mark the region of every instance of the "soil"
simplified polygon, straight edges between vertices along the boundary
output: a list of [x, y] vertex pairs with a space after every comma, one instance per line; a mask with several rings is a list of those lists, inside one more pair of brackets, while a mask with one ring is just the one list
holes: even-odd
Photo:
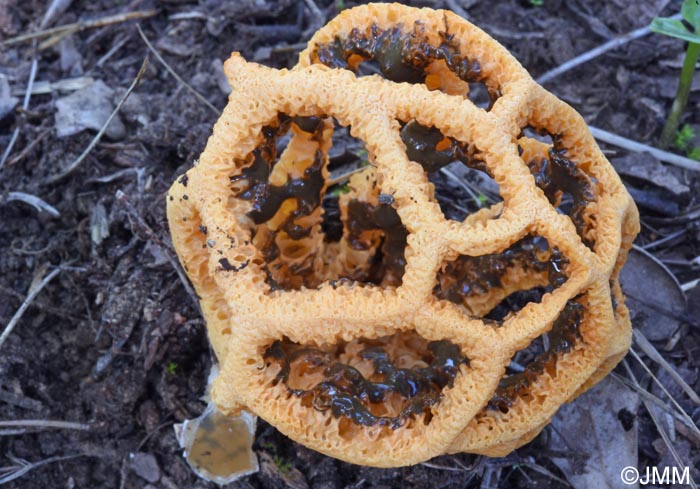
[[[18, 137], [0, 176], [0, 324], [7, 324], [25, 299], [29, 288], [57, 266], [65, 267], [36, 297], [0, 350], [0, 420], [45, 419], [89, 423], [89, 430], [35, 429], [0, 437], [0, 467], [49, 460], [6, 485], [12, 488], [65, 488], [217, 487], [196, 477], [182, 458], [172, 425], [199, 414], [212, 357], [203, 320], [167, 257], [172, 256], [165, 214], [165, 194], [172, 181], [196, 161], [218, 115], [184, 87], [154, 58], [119, 115], [123, 128], [103, 137], [76, 169], [56, 182], [49, 181], [79, 157], [96, 133], [91, 129], [59, 138], [56, 101], [67, 94], [56, 89], [32, 96], [26, 111], [21, 106], [34, 55], [32, 41], [0, 47], [0, 70], [21, 102], [0, 120], [0, 153], [4, 152], [17, 128]], [[218, 109], [225, 106], [227, 94], [220, 67], [231, 51], [240, 51], [246, 59], [277, 67], [292, 67], [306, 40], [319, 25], [306, 3], [287, 0], [162, 0], [48, 2], [10, 0], [0, 4], [0, 40], [39, 30], [48, 4], [62, 6], [43, 28], [155, 8], [157, 13], [139, 21], [144, 32], [174, 71]], [[263, 470], [229, 487], [365, 488], [400, 487], [565, 487], [566, 477], [549, 458], [550, 427], [534, 441], [502, 460], [466, 455], [444, 456], [415, 467], [379, 470], [343, 463], [297, 445], [260, 420], [255, 445]], [[655, 15], [671, 16], [681, 8], [678, 0], [610, 1], [520, 0], [421, 1], [407, 3], [438, 8], [461, 3], [472, 21], [504, 44], [535, 77], [619, 34], [646, 26]], [[576, 108], [591, 125], [652, 145], [657, 140], [674, 95], [684, 49], [683, 42], [652, 34], [599, 57], [548, 83], [546, 87]], [[697, 278], [700, 235], [698, 174], [662, 165], [664, 175], [679, 184], [671, 189], [649, 182], [645, 169], [633, 166], [623, 177], [635, 193], [644, 223], [640, 245], [683, 231], [652, 250], [683, 283]], [[78, 31], [55, 45], [37, 51], [37, 83], [89, 76], [106, 84], [117, 101], [133, 81], [148, 51], [132, 20]], [[673, 340], [656, 345], [696, 391], [700, 391], [700, 330], [687, 319]], [[625, 423], [638, 422], [640, 467], [655, 466], [667, 455], [648, 413], [642, 407], [638, 413], [625, 413]], [[10, 192], [23, 192], [40, 197], [60, 213], [58, 218], [8, 198]], [[700, 89], [692, 91], [683, 123], [700, 125]], [[315, 2], [326, 19], [358, 2], [319, 0]], [[675, 436], [687, 460], [698, 467], [700, 450], [679, 431]], [[680, 402], [698, 423], [700, 410], [680, 392]], [[603, 146], [613, 163], [629, 156], [619, 148]], [[690, 292], [690, 307], [700, 311], [700, 294]], [[133, 210], [116, 198], [120, 189]]]

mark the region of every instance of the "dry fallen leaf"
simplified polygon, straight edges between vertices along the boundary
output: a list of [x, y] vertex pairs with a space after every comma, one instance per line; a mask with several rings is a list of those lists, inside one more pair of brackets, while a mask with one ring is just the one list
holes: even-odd
[[686, 307], [686, 298], [676, 278], [662, 263], [649, 253], [634, 247], [630, 252], [626, 263], [621, 272], [620, 283], [626, 295], [626, 304], [630, 311], [633, 325], [643, 333], [646, 338], [652, 341], [661, 341], [670, 338], [679, 325], [678, 320], [673, 318], [684, 314]]
[[550, 450], [571, 453], [571, 458], [552, 458], [553, 462], [560, 468], [575, 489], [604, 488], [634, 488], [638, 485], [627, 485], [622, 482], [620, 474], [625, 467], [637, 467], [637, 429], [636, 413], [640, 402], [638, 395], [608, 376], [598, 385], [578, 398], [572, 403], [562, 407], [552, 421], [553, 430], [550, 445]]
[[[97, 80], [92, 84], [56, 101], [56, 109], [55, 124], [58, 137], [64, 137], [76, 134], [86, 129], [100, 130], [106, 122], [114, 109], [114, 104], [112, 100], [113, 90], [101, 81]], [[117, 115], [110, 123], [106, 131], [106, 136], [113, 140], [122, 139], [126, 133], [125, 127]]]

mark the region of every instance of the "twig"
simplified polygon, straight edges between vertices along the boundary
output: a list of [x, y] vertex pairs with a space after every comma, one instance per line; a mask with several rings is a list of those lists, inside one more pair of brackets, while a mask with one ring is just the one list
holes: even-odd
[[142, 181], [144, 173], [144, 167], [132, 168], [134, 167], [120, 170], [112, 174], [104, 176], [91, 178], [86, 181], [89, 183], [108, 183], [113, 181], [119, 178], [132, 174], [136, 175], [138, 183]]
[[119, 489], [126, 489], [126, 484], [128, 477], [128, 458], [125, 454], [121, 461], [120, 472], [120, 480]]
[[51, 420], [29, 419], [31, 420], [10, 420], [0, 421], [0, 428], [11, 427], [30, 427], [66, 429], [71, 429], [83, 431], [88, 431], [92, 428], [89, 424], [63, 421]]
[[19, 162], [39, 143], [52, 131], [52, 128], [48, 128], [43, 131], [36, 137], [17, 155], [8, 161], [7, 164], [11, 166]]
[[434, 469], [441, 470], [456, 472], [464, 472], [464, 470], [460, 468], [439, 465], [428, 462], [421, 462], [423, 463], [419, 463], [419, 465], [430, 468]]
[[192, 300], [195, 307], [199, 308], [199, 302], [195, 293], [175, 258], [174, 258], [171, 250], [145, 221], [141, 216], [122, 191], [118, 190], [115, 195], [118, 202], [125, 207], [131, 217], [135, 220], [138, 225], [158, 247], [162, 249], [168, 261], [176, 272], [185, 289]]
[[54, 217], [60, 217], [60, 213], [55, 208], [38, 197], [22, 192], [9, 192], [4, 200], [0, 195], [0, 204], [13, 201], [20, 201], [30, 205], [40, 212], [46, 212]]
[[277, 47], [272, 48], [271, 53], [276, 53], [299, 52], [307, 46], [307, 43], [296, 43], [294, 44], [290, 44], [284, 45]]
[[51, 463], [55, 462], [68, 460], [84, 456], [89, 456], [86, 454], [75, 454], [73, 455], [52, 457], [33, 463], [28, 462], [25, 460], [12, 457], [10, 458], [16, 465], [8, 467], [4, 467], [0, 468], [0, 472], [9, 472], [7, 475], [0, 477], [0, 485], [10, 482], [21, 477], [32, 470]]
[[[26, 410], [37, 411], [41, 411], [45, 408], [40, 401], [33, 399], [21, 394], [17, 394], [0, 388], [0, 402], [14, 405]], [[8, 291], [2, 289], [3, 292], [7, 293]], [[9, 291], [11, 293], [15, 291]]]
[[305, 0], [305, 2], [307, 6], [312, 13], [317, 19], [319, 21], [322, 23], [326, 22], [325, 21], [325, 16], [313, 0]]
[[589, 125], [590, 133], [597, 139], [606, 143], [632, 151], [639, 152], [647, 152], [660, 160], [689, 170], [700, 172], [700, 162], [672, 153], [632, 140], [620, 136]]
[[145, 58], [137, 75], [105, 123], [81, 155], [60, 173], [45, 180], [44, 184], [49, 184], [54, 183], [64, 178], [77, 168], [87, 156], [99, 141], [113, 119], [117, 114], [129, 96], [139, 83], [147, 68], [149, 61], [148, 54]]
[[543, 32], [529, 31], [512, 31], [507, 29], [503, 29], [492, 25], [485, 24], [481, 27], [496, 38], [513, 39], [517, 40], [528, 39], [544, 39], [548, 37], [547, 33]]
[[148, 18], [157, 14], [157, 10], [148, 10], [144, 11], [138, 11], [108, 16], [93, 20], [81, 21], [35, 32], [21, 35], [4, 41], [0, 42], [0, 46], [4, 47], [15, 44], [27, 41], [61, 34], [65, 35], [84, 30], [94, 28], [120, 23], [131, 20]]
[[63, 421], [49, 420], [10, 420], [6, 421], [0, 421], [0, 428], [38, 428], [61, 429], [69, 429], [81, 431], [88, 431], [92, 428], [89, 424]]
[[62, 268], [57, 268], [43, 278], [39, 284], [31, 288], [27, 297], [18, 309], [0, 336], [0, 349], [7, 338], [21, 318], [26, 310], [42, 289], [62, 271]]
[[446, 167], [440, 169], [440, 172], [447, 176], [447, 177], [451, 179], [459, 186], [468, 193], [478, 208], [482, 208], [484, 206], [476, 194], [469, 185], [468, 185], [460, 178], [456, 175], [449, 169]]
[[39, 27], [43, 29], [50, 23], [53, 21], [56, 16], [62, 13], [69, 7], [72, 0], [52, 0], [44, 15]]
[[[23, 111], [27, 111], [31, 97], [33, 84], [38, 70], [38, 58], [35, 44], [33, 51], [33, 55], [27, 87], [22, 106]], [[13, 147], [19, 135], [21, 125], [18, 123], [13, 132], [12, 136], [8, 145], [0, 160], [0, 170], [2, 170], [7, 159], [11, 153]]]
[[456, 14], [463, 18], [468, 20], [470, 16], [469, 15], [467, 11], [460, 5], [458, 4], [456, 0], [446, 0], [447, 5], [449, 8], [451, 10]]
[[[319, 9], [314, 0], [304, 0], [308, 10], [311, 12], [313, 19], [309, 23], [306, 30], [302, 34], [302, 38], [308, 38], [312, 32], [314, 32], [318, 29], [325, 24], [326, 20], [325, 14]], [[299, 28], [301, 27], [301, 20], [299, 18], [297, 23]], [[299, 36], [293, 37], [288, 40], [292, 41], [296, 38], [297, 40]]]
[[676, 239], [683, 236], [688, 230], [684, 228], [668, 235], [660, 239], [654, 241], [640, 247], [644, 250], [649, 250], [662, 245], [668, 242]]
[[190, 11], [188, 12], [180, 12], [169, 15], [168, 19], [172, 21], [181, 20], [189, 20], [193, 19], [202, 20], [208, 20], [209, 16], [202, 12], [196, 11]]
[[175, 421], [170, 420], [162, 423], [146, 434], [142, 440], [141, 440], [136, 449], [135, 452], [140, 452], [145, 445], [151, 437], [159, 431], [168, 426], [175, 424]]
[[329, 185], [334, 185], [339, 183], [345, 180], [350, 178], [351, 176], [364, 170], [368, 167], [366, 166], [358, 166], [352, 167], [348, 165], [341, 168], [332, 172], [331, 173], [328, 182]]
[[700, 284], [700, 279], [696, 279], [689, 282], [682, 284], [681, 285], [681, 289], [685, 292], [687, 292], [694, 288]]
[[[651, 33], [649, 26], [645, 26], [611, 40], [589, 51], [583, 53], [555, 68], [546, 72], [536, 79], [539, 84], [543, 84], [578, 66], [587, 62], [609, 51], [617, 48], [629, 42], [645, 36]], [[678, 14], [671, 17], [671, 19], [680, 20], [682, 15]]]
[[207, 106], [211, 110], [218, 115], [220, 111], [213, 105], [202, 95], [181, 78], [162, 57], [143, 32], [139, 25], [136, 25], [137, 29], [144, 42], [156, 58], [166, 69], [170, 74], [174, 77], [189, 91], [199, 100]]
[[122, 48], [124, 44], [130, 40], [133, 34], [133, 30], [126, 35], [125, 35], [111, 47], [109, 51], [102, 56], [96, 63], [96, 66], [100, 67], [117, 52]]

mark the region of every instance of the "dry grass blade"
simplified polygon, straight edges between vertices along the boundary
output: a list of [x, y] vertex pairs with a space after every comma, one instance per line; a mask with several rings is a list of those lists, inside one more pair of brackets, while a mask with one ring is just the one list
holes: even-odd
[[54, 183], [64, 178], [76, 169], [92, 150], [99, 141], [110, 123], [120, 110], [122, 106], [139, 83], [148, 67], [149, 59], [148, 54], [144, 59], [140, 69], [132, 83], [118, 103], [116, 107], [100, 130], [80, 156], [65, 169], [60, 173], [47, 179], [42, 183], [47, 184]]
[[21, 477], [32, 470], [51, 463], [68, 460], [84, 456], [84, 454], [76, 454], [72, 455], [51, 457], [34, 463], [27, 462], [26, 460], [14, 458], [10, 459], [16, 464], [13, 466], [0, 468], [0, 473], [6, 473], [7, 475], [0, 477], [0, 485], [10, 482]]
[[[649, 414], [664, 442], [669, 450], [678, 468], [685, 467], [685, 464], [679, 455], [672, 443], [668, 434], [653, 410], [651, 408], [647, 400], [642, 400]], [[626, 359], [623, 359], [623, 364], [630, 378], [637, 386], [641, 387], [636, 378]], [[690, 485], [693, 489], [697, 489], [697, 485], [690, 475], [689, 480]]]
[[679, 412], [661, 399], [630, 380], [614, 372], [613, 371], [610, 375], [617, 381], [641, 396], [646, 400], [653, 403], [689, 428], [690, 432], [694, 437], [695, 443], [700, 444], [700, 437], [697, 433], [698, 429], [694, 422], [687, 414]]
[[[88, 86], [94, 82], [94, 78], [87, 76], [79, 76], [81, 77], [67, 78], [55, 81], [36, 81], [32, 88], [32, 95], [45, 94], [56, 92], [70, 92], [82, 89]], [[26, 90], [22, 91], [21, 90], [17, 91], [13, 90], [13, 95], [26, 95]]]
[[56, 277], [62, 270], [61, 268], [56, 268], [42, 279], [36, 286], [31, 288], [28, 295], [9, 322], [0, 336], [0, 349], [5, 341], [19, 321], [26, 310], [42, 289]]
[[93, 20], [77, 22], [22, 35], [0, 42], [0, 46], [4, 47], [19, 43], [41, 38], [59, 35], [64, 35], [80, 31], [87, 29], [101, 27], [114, 24], [121, 23], [131, 20], [148, 18], [157, 14], [157, 10], [146, 10], [108, 16]]
[[[683, 378], [678, 373], [663, 357], [638, 329], [633, 329], [633, 336], [635, 341], [638, 345], [650, 359], [658, 364], [668, 372], [674, 380], [686, 393], [695, 404], [700, 404], [700, 398], [693, 388], [687, 384]], [[646, 367], [633, 350], [631, 350], [640, 363]], [[654, 376], [654, 380], [663, 388], [663, 387]]]
[[643, 368], [655, 383], [659, 386], [669, 399], [677, 411], [684, 419], [695, 435], [700, 439], [700, 431], [690, 417], [665, 387], [644, 363], [637, 353], [632, 349], [630, 349], [630, 353]]
[[[35, 45], [27, 87], [22, 106], [23, 111], [27, 111], [31, 97], [34, 82], [38, 68], [38, 57]], [[10, 154], [19, 135], [21, 125], [18, 123], [14, 130], [9, 143], [0, 160], [0, 171], [4, 166], [6, 161]]]
[[221, 111], [211, 104], [203, 95], [198, 92], [180, 77], [166, 61], [165, 61], [146, 36], [138, 24], [137, 29], [142, 39], [149, 49], [160, 63], [164, 66], [169, 73], [174, 77], [189, 91], [198, 99], [217, 115], [218, 115]]

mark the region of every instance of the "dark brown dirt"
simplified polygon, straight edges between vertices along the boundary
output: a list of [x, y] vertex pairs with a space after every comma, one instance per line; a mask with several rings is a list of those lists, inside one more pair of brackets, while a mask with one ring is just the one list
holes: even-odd
[[[18, 127], [18, 139], [0, 176], [0, 325], [6, 325], [26, 296], [31, 283], [55, 266], [67, 267], [38, 295], [0, 351], [0, 420], [51, 419], [90, 423], [91, 431], [51, 430], [0, 437], [0, 467], [15, 465], [13, 457], [35, 463], [56, 456], [81, 455], [74, 459], [46, 464], [9, 483], [7, 487], [142, 488], [149, 484], [142, 470], [133, 470], [130, 454], [140, 452], [154, 456], [158, 470], [149, 465], [154, 487], [216, 487], [193, 476], [180, 454], [171, 425], [198, 414], [211, 360], [204, 323], [165, 255], [171, 251], [161, 248], [114, 197], [120, 189], [157, 236], [168, 243], [164, 194], [175, 177], [190, 167], [203, 148], [217, 115], [178, 83], [154, 58], [140, 83], [120, 114], [126, 133], [116, 141], [104, 137], [75, 171], [55, 184], [46, 180], [64, 169], [85, 149], [96, 132], [89, 130], [59, 139], [54, 128], [58, 91], [32, 96], [27, 110], [15, 109], [0, 120], [0, 155]], [[302, 45], [318, 25], [304, 2], [269, 0], [230, 2], [219, 0], [134, 0], [117, 6], [115, 1], [75, 1], [47, 26], [154, 8], [158, 14], [140, 22], [144, 31], [171, 66], [215, 107], [222, 108], [227, 100], [215, 68], [235, 49], [251, 60], [277, 67], [292, 66]], [[331, 488], [434, 487], [559, 487], [563, 484], [524, 465], [535, 463], [561, 478], [565, 477], [548, 458], [549, 428], [531, 444], [500, 460], [465, 455], [440, 457], [429, 464], [393, 470], [364, 468], [333, 460], [295, 444], [261, 421], [255, 446], [264, 470], [230, 487], [300, 487]], [[682, 42], [652, 34], [596, 59], [547, 84], [548, 88], [578, 109], [590, 124], [653, 145], [673, 98], [683, 50]], [[545, 0], [540, 8], [528, 0], [462, 0], [471, 20], [503, 43], [536, 76], [621, 33], [646, 25], [655, 14], [672, 15], [681, 1], [585, 1]], [[39, 51], [37, 81], [58, 81], [83, 75], [103, 81], [119, 98], [134, 79], [147, 50], [132, 21], [78, 32], [64, 44]], [[652, 250], [669, 265], [682, 283], [697, 278], [700, 250], [699, 183], [697, 174], [664, 167], [664, 172], [688, 186], [689, 190], [667, 190], [647, 181], [643, 172], [624, 177], [635, 191], [646, 227], [638, 242], [642, 245], [684, 229], [686, 233]], [[700, 329], [686, 323], [664, 355], [696, 390], [700, 390]], [[0, 40], [38, 30], [48, 2], [10, 0], [0, 4]], [[0, 48], [0, 71], [22, 98], [31, 68], [32, 42]], [[640, 467], [657, 465], [665, 455], [647, 412], [625, 414], [640, 423]], [[7, 193], [20, 191], [38, 196], [61, 212], [57, 219], [17, 201], [6, 202]], [[692, 93], [683, 122], [700, 125], [700, 89]], [[700, 461], [700, 450], [678, 431], [678, 445], [696, 467]], [[357, 2], [317, 0], [327, 19]], [[679, 392], [680, 403], [698, 420], [700, 410]], [[411, 4], [445, 9], [449, 2], [427, 0]], [[611, 146], [605, 151], [613, 162], [627, 153]], [[698, 311], [700, 296], [696, 292], [689, 302]]]

